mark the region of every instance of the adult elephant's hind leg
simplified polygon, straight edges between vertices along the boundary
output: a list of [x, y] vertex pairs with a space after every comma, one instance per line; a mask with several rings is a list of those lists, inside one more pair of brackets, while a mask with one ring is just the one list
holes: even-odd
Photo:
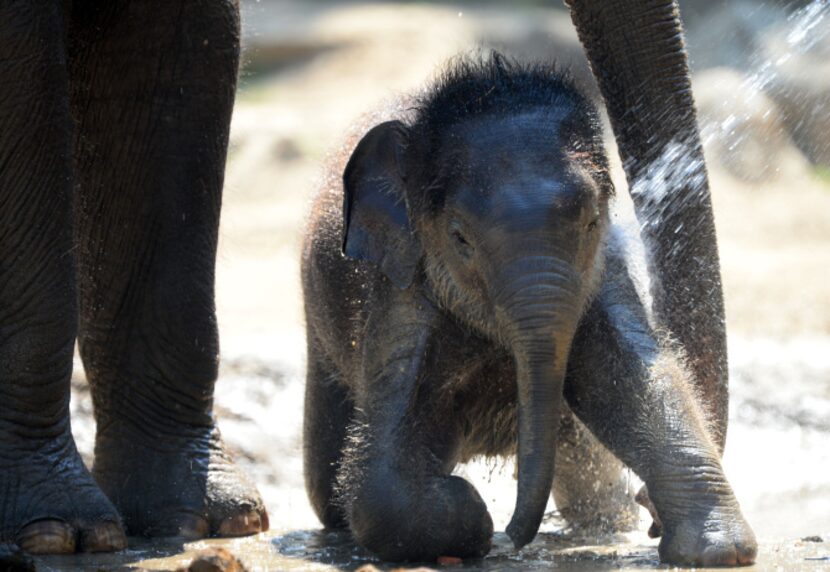
[[342, 528], [348, 525], [344, 515], [335, 498], [336, 472], [341, 463], [347, 432], [354, 414], [354, 406], [345, 388], [339, 381], [335, 367], [322, 354], [322, 350], [311, 343], [309, 349], [304, 418], [304, 470], [307, 493], [312, 506], [321, 522], [328, 528]]
[[267, 530], [267, 516], [257, 490], [233, 463], [215, 426], [212, 408], [219, 352], [214, 300], [214, 272], [222, 187], [239, 54], [239, 7], [227, 0], [106, 3], [78, 0], [72, 3], [70, 38], [71, 102], [77, 121], [75, 156], [77, 175], [77, 242], [80, 312], [79, 345], [91, 385], [97, 423], [94, 476], [123, 516], [130, 534], [157, 536], [236, 536]]
[[639, 519], [639, 510], [632, 493], [629, 476], [624, 464], [605, 448], [587, 428], [569, 409], [565, 408], [560, 427], [555, 474], [552, 492], [558, 511], [571, 527], [579, 531], [615, 533], [635, 530]]
[[117, 550], [126, 547], [126, 539], [115, 509], [98, 488], [76, 450], [69, 423], [70, 380], [76, 325], [76, 296], [72, 248], [71, 143], [62, 10], [61, 2], [25, 1], [0, 3], [0, 544], [14, 542], [31, 553], [62, 553]]

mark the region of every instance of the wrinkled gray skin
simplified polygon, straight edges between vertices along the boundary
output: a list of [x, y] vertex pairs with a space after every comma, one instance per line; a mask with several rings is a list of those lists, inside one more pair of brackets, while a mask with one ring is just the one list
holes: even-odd
[[[710, 433], [720, 453], [724, 451], [728, 419], [728, 376], [725, 319], [719, 261], [710, 193], [693, 101], [682, 27], [676, 0], [628, 0], [614, 3], [601, 0], [565, 0], [604, 98], [620, 152], [648, 256], [654, 313], [657, 322], [683, 349], [695, 389], [709, 421]], [[660, 536], [660, 522], [644, 488], [637, 497], [655, 516], [649, 535]]]
[[[248, 534], [267, 528], [267, 517], [255, 487], [235, 468], [213, 423], [212, 399], [219, 358], [214, 306], [214, 266], [223, 176], [239, 57], [239, 12], [235, 0], [168, 1], [6, 0], [0, 4], [0, 542], [15, 542], [33, 554], [117, 550], [126, 546], [125, 534], [193, 537]], [[93, 471], [85, 469], [71, 436], [68, 411], [70, 379], [76, 336], [92, 392], [98, 429]]]
[[[252, 532], [268, 525], [255, 490], [236, 472], [223, 450], [210, 413], [217, 352], [213, 297], [213, 273], [222, 177], [238, 59], [238, 10], [231, 1], [132, 3], [127, 15], [124, 2], [93, 3], [79, 0], [9, 0], [0, 10], [0, 279], [0, 541], [16, 540], [31, 551], [113, 550], [125, 544], [116, 507], [132, 532], [152, 534]], [[603, 91], [630, 182], [636, 182], [671, 141], [685, 143], [698, 177], [671, 182], [658, 201], [646, 193], [635, 196], [645, 235], [651, 257], [657, 319], [683, 345], [714, 428], [713, 438], [722, 450], [726, 425], [725, 329], [713, 223], [676, 7], [673, 1], [571, 0], [573, 17]], [[92, 387], [100, 429], [93, 479], [80, 462], [69, 431], [68, 406], [72, 348], [76, 335]]]
[[[655, 315], [659, 323], [684, 350], [697, 394], [701, 397], [718, 451], [723, 452], [728, 420], [728, 382], [725, 319], [719, 261], [709, 186], [696, 118], [683, 33], [676, 0], [626, 0], [612, 3], [602, 0], [565, 0], [604, 98], [632, 194], [648, 256]], [[669, 159], [669, 169], [661, 159], [676, 147], [684, 149], [680, 159]], [[654, 181], [648, 176], [655, 167], [670, 175]]]
[[[506, 532], [520, 548], [536, 535], [553, 482], [557, 447], [574, 445], [573, 432], [559, 436], [559, 425], [573, 424], [568, 409], [645, 482], [662, 525], [661, 560], [672, 564], [735, 565], [753, 562], [757, 546], [720, 466], [718, 445], [712, 437], [683, 360], [654, 334], [632, 281], [607, 210], [612, 190], [595, 110], [570, 86], [551, 72], [529, 71], [494, 56], [490, 61], [457, 63], [415, 106], [410, 115], [371, 128], [353, 150], [340, 185], [329, 185], [316, 202], [305, 245], [302, 270], [308, 333], [308, 369], [305, 423], [305, 479], [312, 504], [326, 527], [348, 526], [359, 543], [388, 560], [429, 560], [441, 555], [476, 557], [488, 553], [493, 524], [481, 497], [468, 482], [450, 474], [457, 463], [479, 456], [517, 454], [518, 469], [516, 510]], [[599, 492], [579, 481], [581, 467], [597, 450], [579, 450], [579, 443], [556, 477], [574, 505], [614, 492], [614, 482], [600, 482]]]

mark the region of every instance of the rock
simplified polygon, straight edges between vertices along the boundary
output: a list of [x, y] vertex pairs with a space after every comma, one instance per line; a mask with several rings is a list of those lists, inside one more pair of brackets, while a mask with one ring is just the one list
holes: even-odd
[[698, 109], [707, 162], [710, 166], [723, 168], [733, 176], [744, 181], [757, 182], [795, 176], [805, 171], [808, 165], [788, 134], [782, 115], [775, 102], [755, 85], [751, 78], [729, 68], [715, 68], [694, 75], [693, 90]]
[[190, 564], [186, 567], [179, 568], [176, 572], [247, 572], [247, 568], [231, 553], [227, 549], [221, 548], [210, 548], [196, 554]]

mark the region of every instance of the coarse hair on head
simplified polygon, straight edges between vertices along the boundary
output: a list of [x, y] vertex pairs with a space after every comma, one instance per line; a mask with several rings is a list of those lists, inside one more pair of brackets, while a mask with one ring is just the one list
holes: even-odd
[[431, 147], [439, 143], [441, 135], [449, 127], [467, 119], [489, 115], [508, 116], [537, 110], [554, 109], [570, 112], [587, 121], [589, 129], [601, 133], [599, 115], [595, 107], [576, 85], [570, 74], [553, 63], [523, 63], [495, 51], [458, 55], [450, 60], [429, 88], [418, 97], [409, 123], [411, 134]]
[[447, 149], [445, 144], [454, 126], [469, 120], [490, 116], [499, 118], [539, 112], [541, 122], [550, 121], [551, 129], [555, 129], [561, 150], [590, 171], [596, 179], [605, 197], [613, 195], [614, 191], [602, 138], [602, 126], [597, 108], [576, 84], [569, 73], [553, 63], [523, 63], [494, 51], [458, 55], [447, 64], [431, 85], [417, 97], [406, 118], [409, 157], [421, 168], [408, 170], [417, 176], [418, 170], [424, 179], [418, 181], [420, 190], [410, 201], [425, 201], [428, 209], [435, 210], [443, 203], [442, 181], [445, 175], [441, 168], [454, 153], [454, 149]]

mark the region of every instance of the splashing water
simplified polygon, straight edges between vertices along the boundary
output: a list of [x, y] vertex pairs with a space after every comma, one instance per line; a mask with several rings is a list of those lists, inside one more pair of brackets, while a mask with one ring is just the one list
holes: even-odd
[[788, 17], [786, 27], [789, 31], [786, 35], [787, 53], [774, 60], [762, 57], [756, 65], [756, 69], [747, 80], [747, 86], [759, 91], [766, 89], [775, 81], [780, 73], [780, 67], [792, 58], [792, 54], [804, 54], [815, 48], [818, 43], [830, 35], [830, 0], [815, 0], [814, 2], [794, 12]]
[[[830, 19], [830, 0], [816, 0], [811, 4], [793, 13], [789, 19], [792, 28], [787, 37], [787, 41], [794, 50], [804, 52], [815, 46], [818, 41], [828, 36], [830, 30], [825, 26], [820, 26], [821, 22]], [[815, 30], [819, 32], [812, 37], [807, 36]]]
[[[783, 65], [790, 61], [794, 55], [808, 54], [830, 36], [830, 0], [814, 0], [813, 2], [795, 11], [787, 17], [786, 23], [779, 29], [785, 39], [786, 51], [783, 55], [776, 57], [761, 50], [754, 57], [753, 71], [744, 80], [739, 91], [746, 103], [751, 104], [754, 100], [765, 96], [781, 75]], [[703, 144], [707, 146], [719, 140], [729, 142], [727, 149], [732, 151], [746, 140], [747, 136], [738, 133], [739, 127], [751, 119], [749, 113], [739, 113], [730, 115], [720, 122], [709, 122], [701, 125], [701, 136]]]
[[[786, 39], [786, 54], [776, 58], [760, 49], [753, 58], [755, 62], [750, 73], [742, 82], [738, 91], [747, 104], [751, 104], [753, 99], [766, 97], [765, 92], [780, 78], [782, 66], [795, 55], [808, 53], [830, 36], [830, 0], [814, 0], [813, 2], [793, 12], [778, 31]], [[702, 189], [705, 178], [704, 163], [695, 158], [695, 150], [689, 143], [675, 140], [668, 144], [660, 155], [638, 179], [632, 182], [630, 191], [632, 196], [644, 200], [647, 212], [641, 223], [643, 227], [661, 224], [661, 211], [671, 202], [679, 198], [670, 195], [672, 190], [685, 186], [689, 189]], [[702, 122], [700, 127], [701, 141], [705, 148], [716, 142], [727, 143], [726, 149], [732, 151], [744, 142], [749, 135], [740, 131], [741, 127], [751, 120], [750, 112], [738, 111], [719, 121]], [[674, 233], [679, 233], [684, 229], [676, 228]]]
[[[730, 114], [715, 121], [702, 122], [700, 126], [700, 142], [706, 147], [719, 143], [731, 153], [753, 135], [746, 128], [760, 108], [764, 114], [769, 114], [768, 107], [753, 99], [767, 98], [766, 92], [778, 81], [783, 71], [782, 66], [793, 57], [810, 52], [820, 45], [830, 36], [830, 0], [814, 0], [813, 2], [791, 13], [780, 26], [770, 31], [778, 38], [784, 38], [783, 56], [777, 57], [761, 47], [753, 54], [749, 73], [734, 92], [730, 89], [726, 97], [742, 97], [742, 105], [733, 105], [727, 100], [723, 105], [730, 110]], [[702, 193], [706, 188], [706, 166], [698, 153], [696, 141], [676, 139], [667, 144], [655, 160], [630, 185], [630, 196], [640, 205], [639, 228], [642, 237], [660, 233], [658, 228], [665, 224], [668, 212], [676, 213], [687, 209], [692, 213], [705, 197]], [[626, 258], [637, 275], [638, 288], [649, 308], [654, 300], [653, 296], [662, 286], [653, 274], [643, 271], [654, 254], [649, 244], [642, 244], [635, 254]], [[699, 221], [689, 217], [673, 217], [682, 220], [669, 230], [678, 238], [669, 251], [661, 252], [663, 256], [686, 256], [683, 252], [686, 241], [682, 238], [693, 236]], [[686, 262], [695, 265], [703, 272], [710, 261], [696, 258]], [[686, 193], [675, 193], [685, 187]], [[633, 229], [629, 227], [625, 232], [630, 234]], [[629, 245], [638, 240], [628, 240]]]

